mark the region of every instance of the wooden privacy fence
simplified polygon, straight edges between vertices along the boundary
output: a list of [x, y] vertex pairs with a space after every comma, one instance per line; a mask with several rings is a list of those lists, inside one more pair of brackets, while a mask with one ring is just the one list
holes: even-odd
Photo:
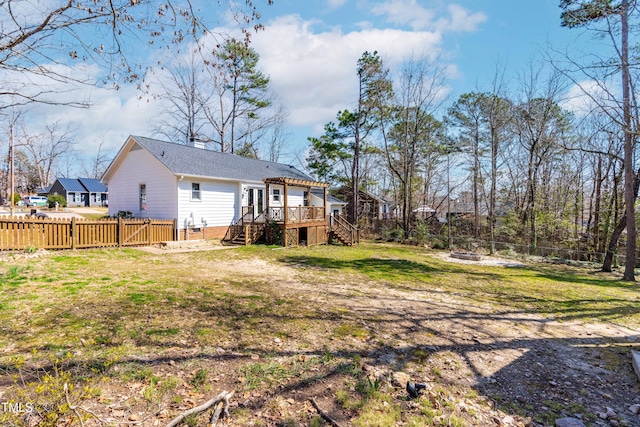
[[177, 240], [177, 220], [133, 219], [102, 219], [98, 220], [76, 219], [46, 219], [15, 217], [0, 217], [0, 250], [22, 250], [27, 248], [50, 249], [71, 249], [105, 247], [114, 247], [156, 244], [165, 241]]

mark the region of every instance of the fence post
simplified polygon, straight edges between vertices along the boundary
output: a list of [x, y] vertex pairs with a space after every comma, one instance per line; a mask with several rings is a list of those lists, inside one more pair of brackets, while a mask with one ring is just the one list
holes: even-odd
[[12, 220], [13, 220], [13, 215], [12, 217], [11, 215], [10, 220], [7, 224], [8, 239], [9, 245], [8, 249], [14, 249], [14, 244], [15, 238], [14, 233], [15, 235], [15, 224]]
[[147, 243], [149, 246], [152, 244], [152, 223], [151, 219], [146, 219], [147, 227], [147, 232], [148, 236]]
[[117, 234], [117, 239], [118, 247], [122, 247], [123, 235], [123, 219], [122, 217], [118, 217]]
[[179, 238], [178, 226], [178, 222], [177, 218], [174, 218], [173, 223], [173, 240], [178, 242]]
[[74, 250], [76, 249], [76, 230], [77, 232], [76, 225], [76, 218], [72, 216], [71, 223], [71, 249]]

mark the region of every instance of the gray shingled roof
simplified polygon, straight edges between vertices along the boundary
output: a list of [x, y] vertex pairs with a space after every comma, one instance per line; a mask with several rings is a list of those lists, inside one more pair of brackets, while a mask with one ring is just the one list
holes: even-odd
[[312, 181], [312, 178], [292, 166], [271, 162], [253, 159], [226, 153], [222, 153], [190, 146], [137, 136], [132, 136], [133, 139], [176, 175], [183, 175], [230, 179], [249, 181], [261, 181], [265, 178], [286, 177]]

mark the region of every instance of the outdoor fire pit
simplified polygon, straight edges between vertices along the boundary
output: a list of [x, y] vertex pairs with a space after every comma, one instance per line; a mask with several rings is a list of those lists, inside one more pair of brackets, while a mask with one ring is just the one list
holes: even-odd
[[452, 251], [450, 255], [451, 257], [459, 259], [474, 261], [479, 261], [483, 258], [482, 257], [481, 255], [473, 252], [460, 252]]

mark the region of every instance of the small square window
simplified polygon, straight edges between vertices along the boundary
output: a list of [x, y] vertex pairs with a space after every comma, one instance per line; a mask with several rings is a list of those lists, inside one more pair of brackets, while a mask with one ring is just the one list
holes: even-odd
[[191, 198], [193, 200], [201, 200], [201, 195], [200, 184], [198, 183], [192, 183]]
[[273, 189], [273, 201], [280, 201], [280, 189]]

